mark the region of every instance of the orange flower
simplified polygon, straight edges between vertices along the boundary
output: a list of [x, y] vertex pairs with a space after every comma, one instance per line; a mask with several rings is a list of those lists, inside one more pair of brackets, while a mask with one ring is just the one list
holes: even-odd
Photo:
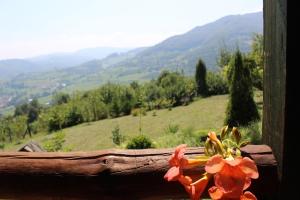
[[172, 166], [167, 172], [164, 177], [166, 180], [171, 181], [176, 181], [182, 174], [182, 168], [187, 165], [188, 161], [184, 156], [184, 154], [186, 150], [186, 144], [183, 144], [176, 147], [175, 152], [171, 157], [169, 161], [169, 165]]
[[[205, 167], [206, 172], [213, 174], [215, 174], [214, 178], [216, 187], [209, 188], [209, 192], [210, 196], [214, 199], [230, 198], [235, 199], [240, 199], [243, 195], [243, 191], [249, 187], [251, 183], [251, 178], [255, 179], [258, 178], [258, 171], [254, 161], [246, 157], [242, 158], [243, 157], [238, 157], [234, 159], [231, 156], [231, 159], [224, 159], [219, 155], [215, 155], [208, 160]], [[246, 196], [247, 198], [248, 192]]]
[[248, 191], [247, 191], [241, 196], [240, 200], [257, 200], [257, 197], [256, 199], [255, 195]]
[[177, 181], [177, 180], [182, 184], [192, 200], [198, 200], [206, 187], [210, 175], [206, 174], [200, 179], [196, 181], [193, 184], [193, 181], [191, 177], [183, 175], [183, 168], [189, 168], [201, 165], [205, 165], [208, 159], [208, 157], [207, 156], [203, 156], [192, 159], [188, 159], [184, 157], [184, 154], [186, 150], [186, 146], [187, 145], [184, 144], [177, 146], [169, 161], [169, 164], [171, 167], [167, 172], [164, 177], [167, 181]]
[[218, 188], [219, 187], [214, 186], [212, 187], [208, 190], [208, 191], [212, 200], [226, 200], [230, 199], [232, 200], [236, 199], [241, 200], [257, 200], [257, 199], [254, 194], [250, 193], [252, 192], [247, 191], [239, 197], [238, 198], [234, 198], [234, 199], [229, 196], [230, 195], [223, 194], [225, 193]]
[[188, 176], [183, 176], [183, 175], [178, 179], [181, 184], [182, 184], [189, 195], [191, 200], [199, 200], [199, 199], [207, 185], [209, 180], [209, 175], [205, 174], [202, 178], [198, 180], [193, 183], [192, 184], [192, 179]]
[[176, 181], [181, 176], [183, 172], [183, 168], [191, 168], [196, 166], [203, 165], [207, 162], [208, 158], [209, 157], [205, 157], [196, 159], [188, 159], [184, 157], [184, 154], [186, 150], [186, 144], [183, 144], [176, 147], [175, 152], [171, 157], [169, 161], [169, 164], [171, 167], [167, 172], [164, 177], [166, 180], [171, 181]]

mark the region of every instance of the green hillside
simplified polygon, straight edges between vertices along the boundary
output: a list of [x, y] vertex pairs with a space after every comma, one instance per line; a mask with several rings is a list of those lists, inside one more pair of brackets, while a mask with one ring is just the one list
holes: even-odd
[[[146, 135], [158, 143], [164, 136], [164, 130], [170, 125], [178, 125], [180, 130], [186, 130], [190, 129], [199, 133], [199, 136], [205, 134], [210, 130], [218, 132], [223, 125], [223, 121], [225, 116], [225, 112], [228, 95], [220, 95], [199, 99], [187, 106], [182, 106], [176, 107], [171, 110], [166, 109], [156, 110], [156, 116], [153, 116], [153, 111], [148, 112], [147, 115], [142, 117], [142, 132]], [[64, 147], [70, 148], [74, 151], [83, 151], [104, 149], [111, 148], [116, 148], [117, 146], [113, 144], [111, 137], [111, 132], [117, 124], [119, 125], [121, 133], [129, 138], [138, 134], [139, 132], [139, 117], [135, 117], [131, 115], [112, 119], [107, 119], [94, 122], [81, 124], [73, 127], [62, 130], [66, 134]], [[39, 133], [32, 138], [30, 138], [19, 142], [19, 144], [6, 144], [4, 151], [14, 151], [27, 142], [31, 140], [36, 141], [42, 145], [55, 134]], [[256, 92], [255, 98], [261, 113], [262, 96], [262, 92]]]
[[[206, 64], [208, 70], [213, 71], [218, 69], [216, 65], [216, 59], [220, 49], [226, 45], [229, 49], [233, 49], [237, 47], [243, 52], [249, 52], [251, 41], [254, 33], [263, 33], [263, 17], [262, 12], [258, 12], [241, 15], [233, 15], [227, 16], [213, 22], [195, 28], [183, 34], [173, 36], [151, 47], [143, 48], [139, 48], [126, 52], [117, 54], [113, 54], [103, 59], [92, 60], [74, 67], [66, 68], [58, 68], [47, 72], [39, 73], [21, 74], [9, 81], [0, 84], [0, 106], [3, 101], [3, 108], [8, 104], [5, 100], [7, 96], [12, 98], [8, 105], [16, 105], [26, 101], [30, 98], [38, 98], [52, 95], [56, 91], [64, 91], [71, 92], [75, 90], [90, 89], [105, 83], [108, 81], [127, 83], [133, 81], [141, 81], [150, 80], [157, 77], [163, 69], [167, 69], [171, 71], [179, 71], [183, 70], [186, 75], [190, 75], [194, 74], [195, 66], [200, 56]], [[0, 113], [2, 112], [0, 107]]]

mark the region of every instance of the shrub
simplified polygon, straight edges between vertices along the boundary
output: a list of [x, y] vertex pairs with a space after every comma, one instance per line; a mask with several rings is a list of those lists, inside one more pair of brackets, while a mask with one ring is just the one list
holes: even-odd
[[222, 75], [218, 73], [209, 72], [208, 71], [206, 79], [207, 77], [208, 93], [210, 95], [216, 95], [227, 94], [229, 91], [228, 85], [225, 79]]
[[141, 134], [142, 135], [139, 135], [131, 139], [128, 143], [126, 147], [128, 149], [141, 149], [154, 148], [153, 141], [152, 143], [151, 139], [146, 136]]
[[138, 116], [139, 116], [141, 111], [142, 116], [146, 116], [147, 114], [146, 109], [142, 108], [136, 108], [131, 111], [132, 116], [135, 116], [133, 117]]
[[157, 116], [157, 115], [156, 111], [153, 111], [152, 114], [153, 117]]
[[160, 109], [164, 108], [168, 108], [172, 107], [172, 100], [166, 99], [167, 98], [163, 98], [161, 99], [157, 99], [154, 104], [155, 104], [155, 108]]
[[43, 148], [49, 152], [53, 152], [62, 150], [63, 144], [65, 141], [65, 134], [62, 132], [58, 132], [54, 134], [52, 138], [49, 139], [44, 143]]
[[167, 134], [172, 133], [174, 134], [178, 132], [179, 130], [179, 125], [177, 124], [170, 124], [165, 128], [164, 132]]
[[189, 127], [182, 130], [177, 131], [175, 134], [165, 134], [158, 138], [157, 143], [157, 147], [161, 148], [174, 147], [175, 147], [181, 144], [186, 144], [189, 146], [203, 146], [203, 142], [201, 142], [201, 136], [207, 136], [207, 131], [202, 130], [198, 131], [193, 131], [195, 130], [191, 127]]
[[[165, 102], [171, 105], [169, 106], [177, 106], [189, 103], [193, 98], [195, 94], [196, 88], [195, 81], [183, 76], [184, 75], [177, 73], [179, 72], [169, 72], [164, 74], [163, 74], [159, 77], [158, 82], [159, 86], [162, 88], [163, 92], [163, 98], [160, 99], [162, 99], [158, 105], [162, 105], [161, 104], [165, 98], [169, 102]], [[166, 104], [165, 109], [167, 106]]]
[[120, 129], [118, 125], [112, 130], [112, 139], [114, 144], [119, 145], [125, 141], [125, 137], [120, 133]]
[[52, 108], [51, 109], [48, 113], [47, 120], [48, 127], [48, 131], [50, 132], [62, 129], [65, 122], [64, 121], [64, 110], [62, 106], [56, 106]]
[[240, 128], [240, 133], [241, 131], [242, 135], [244, 138], [249, 140], [251, 144], [261, 144], [262, 135], [261, 126], [262, 125], [261, 122], [253, 122], [247, 126], [243, 127]]
[[53, 98], [52, 99], [53, 104], [56, 105], [64, 104], [69, 102], [70, 100], [70, 95], [66, 93], [59, 92], [59, 93], [54, 94]]
[[81, 112], [80, 111], [80, 106], [79, 108], [78, 104], [72, 104], [69, 106], [68, 107], [65, 120], [65, 127], [68, 127], [79, 124], [83, 122], [83, 117]]
[[190, 146], [199, 146], [200, 144], [200, 136], [196, 133], [198, 132], [195, 132], [193, 127], [189, 127], [184, 129], [180, 132], [182, 132], [181, 135], [183, 142], [184, 143], [189, 145]]

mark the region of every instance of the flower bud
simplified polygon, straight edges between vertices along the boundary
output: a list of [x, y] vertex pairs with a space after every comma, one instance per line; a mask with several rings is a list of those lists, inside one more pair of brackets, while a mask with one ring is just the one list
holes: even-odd
[[221, 139], [223, 140], [226, 136], [228, 132], [228, 125], [226, 126], [224, 126], [221, 131]]
[[251, 142], [249, 141], [243, 141], [239, 146], [240, 148], [245, 146], [249, 144]]
[[235, 140], [238, 145], [241, 139], [241, 133], [236, 129], [238, 128], [234, 127], [233, 126], [232, 131], [231, 133]]

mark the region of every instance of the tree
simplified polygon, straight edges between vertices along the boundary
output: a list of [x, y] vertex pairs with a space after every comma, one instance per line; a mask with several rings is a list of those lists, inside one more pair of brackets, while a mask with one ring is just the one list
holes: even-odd
[[195, 82], [196, 80], [197, 90], [198, 95], [202, 95], [205, 96], [207, 95], [207, 91], [206, 74], [206, 67], [202, 59], [199, 59], [198, 64], [196, 65]]
[[58, 93], [56, 93], [53, 97], [52, 101], [54, 105], [58, 105], [62, 104], [67, 103], [70, 101], [70, 95], [66, 93], [60, 92]]
[[251, 50], [250, 55], [255, 61], [258, 67], [263, 68], [264, 62], [263, 39], [263, 35], [261, 34], [254, 34], [253, 38], [252, 39]]
[[261, 90], [263, 89], [263, 72], [264, 60], [263, 41], [263, 35], [261, 34], [254, 34], [252, 41], [251, 47], [251, 51], [248, 56], [247, 55], [248, 60], [252, 60], [253, 64], [251, 70], [252, 81], [254, 86], [255, 87]]
[[230, 50], [228, 50], [228, 49], [226, 46], [219, 49], [219, 54], [216, 61], [217, 65], [221, 68], [225, 68], [224, 67], [228, 66], [229, 63], [232, 56], [232, 54]]
[[225, 124], [232, 126], [247, 125], [251, 122], [260, 119], [259, 114], [255, 103], [253, 99], [253, 92], [252, 85], [251, 76], [249, 68], [244, 65], [242, 55], [238, 49], [231, 59], [229, 66], [229, 76], [230, 80], [228, 80], [229, 84], [229, 92], [230, 94], [226, 112]]
[[23, 137], [24, 139], [27, 133], [28, 133], [31, 138], [31, 123], [32, 123], [37, 120], [40, 112], [42, 108], [37, 99], [33, 99], [30, 103], [25, 103], [16, 107], [14, 114], [14, 116], [15, 118], [19, 116], [26, 116], [27, 118], [27, 127], [23, 135]]

